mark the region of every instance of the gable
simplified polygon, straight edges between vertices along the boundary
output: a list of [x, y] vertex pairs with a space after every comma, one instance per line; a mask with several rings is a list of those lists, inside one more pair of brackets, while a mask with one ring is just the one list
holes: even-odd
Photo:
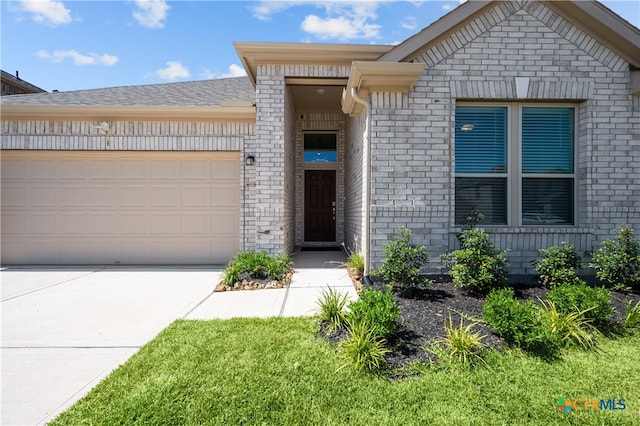
[[523, 16], [528, 15], [534, 18], [540, 23], [586, 52], [604, 63], [615, 59], [608, 57], [612, 51], [620, 58], [636, 67], [640, 67], [640, 31], [636, 28], [596, 1], [572, 1], [554, 2], [530, 0], [506, 1], [473, 1], [465, 3], [450, 13], [380, 57], [378, 61], [413, 61], [419, 56], [426, 61], [427, 67], [434, 65], [497, 26], [502, 25], [503, 29], [512, 33], [505, 36], [507, 40], [512, 35], [520, 36], [523, 31], [532, 32], [520, 25], [511, 26], [503, 24], [515, 15]]

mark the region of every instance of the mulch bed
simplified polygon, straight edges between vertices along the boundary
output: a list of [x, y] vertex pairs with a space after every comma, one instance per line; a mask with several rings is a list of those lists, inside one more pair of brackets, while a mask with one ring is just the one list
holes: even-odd
[[[388, 366], [393, 369], [404, 367], [415, 361], [427, 362], [433, 355], [423, 349], [445, 336], [444, 325], [451, 315], [454, 326], [459, 326], [461, 317], [465, 318], [465, 326], [470, 321], [482, 318], [482, 306], [485, 297], [471, 294], [465, 290], [455, 287], [451, 282], [436, 282], [424, 289], [411, 291], [410, 294], [395, 295], [401, 311], [396, 332], [388, 338], [388, 346], [394, 350], [386, 357]], [[612, 291], [612, 303], [615, 309], [613, 320], [618, 322], [624, 314], [627, 300], [631, 299], [635, 305], [640, 299], [640, 293], [623, 293]], [[514, 286], [516, 297], [521, 300], [530, 299], [536, 301], [544, 298], [549, 289], [539, 286]], [[493, 329], [479, 322], [474, 328], [481, 334], [486, 336], [483, 340], [488, 346], [499, 349], [506, 345], [495, 333]], [[326, 337], [331, 341], [338, 341], [347, 336], [345, 330], [340, 330]], [[375, 283], [373, 288], [384, 289], [381, 284]]]

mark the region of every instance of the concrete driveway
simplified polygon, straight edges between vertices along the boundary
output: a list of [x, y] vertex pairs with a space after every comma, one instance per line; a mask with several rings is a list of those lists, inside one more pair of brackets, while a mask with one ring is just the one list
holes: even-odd
[[4, 268], [0, 271], [1, 287], [1, 411], [0, 424], [5, 425], [30, 425], [46, 423], [70, 406], [116, 367], [122, 363], [175, 319], [183, 317], [210, 295], [219, 277], [219, 272], [210, 268], [177, 269], [167, 268], [66, 268], [45, 269], [29, 268]]

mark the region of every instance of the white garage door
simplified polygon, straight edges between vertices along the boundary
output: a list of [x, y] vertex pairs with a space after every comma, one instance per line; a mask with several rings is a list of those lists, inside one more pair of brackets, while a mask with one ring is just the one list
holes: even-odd
[[236, 253], [239, 247], [240, 179], [240, 153], [111, 152], [3, 151], [1, 162], [2, 193], [1, 254], [3, 264], [199, 264], [225, 263]]

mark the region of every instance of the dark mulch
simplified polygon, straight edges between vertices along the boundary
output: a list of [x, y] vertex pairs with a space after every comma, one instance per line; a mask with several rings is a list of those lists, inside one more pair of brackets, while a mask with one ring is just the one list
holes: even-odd
[[[475, 295], [454, 286], [449, 281], [430, 284], [426, 289], [415, 290], [395, 295], [401, 310], [396, 332], [388, 338], [388, 344], [392, 351], [386, 358], [389, 367], [394, 368], [404, 367], [415, 361], [426, 362], [434, 355], [424, 349], [445, 336], [444, 326], [450, 315], [454, 326], [458, 326], [462, 317], [465, 324], [482, 318], [482, 306], [485, 298], [481, 295]], [[622, 293], [613, 291], [612, 302], [615, 309], [613, 321], [618, 321], [622, 318], [628, 300], [632, 300], [634, 304], [640, 301], [640, 292]], [[521, 300], [533, 300], [544, 299], [548, 289], [538, 286], [515, 286], [515, 296]], [[495, 333], [493, 329], [479, 322], [474, 329], [486, 337], [482, 340], [489, 346], [498, 349], [502, 348], [506, 345]], [[330, 341], [336, 342], [346, 337], [346, 330], [340, 330], [327, 336], [324, 326], [321, 331]], [[376, 284], [373, 288], [382, 289], [381, 285]]]

